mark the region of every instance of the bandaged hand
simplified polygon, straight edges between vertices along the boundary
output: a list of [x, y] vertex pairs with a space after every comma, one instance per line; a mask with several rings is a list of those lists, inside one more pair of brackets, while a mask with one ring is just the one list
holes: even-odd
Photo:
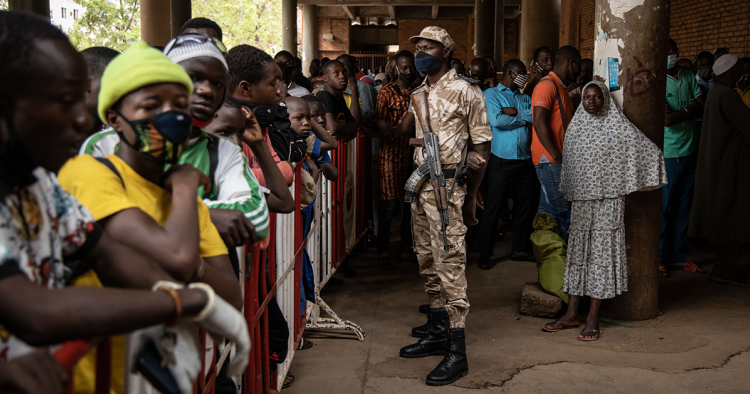
[[227, 338], [235, 344], [236, 350], [228, 367], [228, 375], [238, 382], [249, 361], [249, 353], [251, 346], [248, 329], [244, 316], [236, 309], [216, 294], [210, 286], [204, 283], [191, 283], [188, 288], [202, 290], [206, 292], [209, 300], [203, 310], [196, 316], [192, 318], [195, 323], [213, 336], [216, 343], [224, 343], [220, 338]]

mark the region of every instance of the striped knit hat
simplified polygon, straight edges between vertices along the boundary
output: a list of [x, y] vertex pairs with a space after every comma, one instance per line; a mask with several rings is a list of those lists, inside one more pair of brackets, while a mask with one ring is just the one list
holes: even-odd
[[[165, 48], [165, 55], [176, 64], [186, 60], [198, 57], [210, 57], [219, 60], [228, 71], [228, 68], [225, 57], [219, 48], [212, 42], [210, 37], [196, 34], [187, 34], [174, 38]], [[196, 39], [191, 39], [193, 37]]]

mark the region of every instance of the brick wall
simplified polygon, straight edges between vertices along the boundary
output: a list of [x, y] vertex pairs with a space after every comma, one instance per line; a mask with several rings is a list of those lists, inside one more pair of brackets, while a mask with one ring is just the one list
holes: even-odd
[[[323, 17], [318, 17], [318, 54], [319, 58], [328, 57], [332, 59], [342, 54], [350, 52], [350, 23], [349, 19], [339, 19]], [[324, 34], [334, 34], [334, 41], [326, 41], [322, 38]]]
[[595, 0], [562, 0], [561, 4], [560, 25], [560, 33], [559, 46], [571, 45], [579, 49], [583, 58], [593, 58], [594, 53], [595, 23]]
[[741, 57], [748, 56], [750, 45], [748, 34], [750, 27], [750, 3], [746, 0], [673, 0], [672, 5], [672, 10], [670, 26], [670, 35], [677, 43], [680, 50], [680, 56], [692, 59], [700, 52], [705, 50], [713, 53], [716, 48], [721, 47], [729, 48], [730, 52]]
[[454, 57], [466, 61], [470, 61], [473, 57], [473, 52], [469, 43], [469, 20], [443, 20], [421, 19], [398, 19], [398, 44], [401, 49], [414, 50], [414, 45], [408, 41], [411, 36], [418, 35], [425, 26], [436, 25], [446, 29], [456, 43], [456, 48]]
[[[750, 41], [747, 36], [750, 29], [750, 2], [746, 0], [673, 0], [670, 27], [670, 35], [677, 43], [680, 50], [680, 56], [692, 59], [701, 51], [713, 52], [717, 47], [727, 47], [732, 53], [741, 57], [750, 55]], [[577, 46], [585, 58], [593, 56], [595, 32], [594, 20], [595, 0], [561, 0], [560, 46], [569, 45]]]

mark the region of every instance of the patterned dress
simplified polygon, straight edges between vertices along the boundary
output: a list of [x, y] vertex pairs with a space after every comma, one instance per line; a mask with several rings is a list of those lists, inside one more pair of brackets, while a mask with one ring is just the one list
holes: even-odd
[[589, 114], [581, 106], [568, 127], [563, 147], [563, 161], [560, 188], [566, 199], [572, 202], [570, 233], [564, 277], [564, 291], [571, 295], [588, 296], [597, 299], [610, 299], [627, 291], [627, 261], [624, 222], [625, 195], [633, 192], [657, 189], [667, 184], [666, 172], [662, 151], [632, 124], [613, 103], [607, 86], [598, 82], [592, 82], [585, 87], [595, 84], [600, 87], [604, 96], [604, 108], [596, 115]]
[[[403, 199], [405, 192], [405, 184], [412, 171], [412, 149], [409, 143], [410, 136], [397, 136], [389, 138], [381, 138], [381, 142], [379, 154], [380, 180], [381, 189], [380, 200], [388, 200]], [[408, 110], [410, 101], [409, 90], [400, 88], [396, 81], [383, 87], [378, 94], [377, 103], [376, 119], [382, 119], [394, 126], [399, 124]]]

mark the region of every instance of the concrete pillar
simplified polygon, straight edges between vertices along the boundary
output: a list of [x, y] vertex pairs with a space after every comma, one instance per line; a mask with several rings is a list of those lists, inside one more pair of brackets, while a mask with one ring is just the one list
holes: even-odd
[[282, 34], [282, 49], [290, 52], [297, 57], [297, 0], [282, 0], [282, 25], [283, 29]]
[[495, 19], [495, 0], [475, 0], [475, 14], [474, 47], [474, 56], [479, 57], [487, 55], [494, 55]]
[[10, 0], [8, 4], [10, 11], [16, 11], [30, 13], [39, 16], [48, 21], [50, 20], [50, 7], [49, 0]]
[[141, 37], [150, 45], [164, 46], [168, 43], [172, 36], [171, 25], [171, 18], [170, 1], [160, 0], [140, 0], [141, 26]]
[[[670, 0], [652, 0], [644, 4], [642, 0], [596, 0], [595, 75], [605, 78], [612, 91], [614, 102], [621, 107], [624, 113], [644, 134], [661, 147], [664, 141], [663, 110], [665, 103], [667, 49], [670, 23]], [[602, 315], [613, 319], [642, 320], [658, 317], [658, 276], [661, 190], [646, 192], [637, 192], [627, 196], [625, 212], [625, 226], [628, 260], [628, 291], [610, 301], [603, 303]]]
[[309, 67], [312, 60], [318, 57], [318, 37], [317, 14], [317, 5], [304, 5], [302, 10], [303, 14], [303, 54], [302, 58], [303, 62], [303, 74], [308, 75], [309, 71]]
[[495, 0], [495, 18], [494, 51], [494, 58], [497, 65], [497, 72], [501, 72], [505, 61], [504, 58], [504, 27], [505, 13], [504, 0]]
[[171, 0], [171, 34], [173, 38], [180, 35], [181, 28], [184, 24], [186, 22], [192, 18], [192, 13], [191, 0]]
[[519, 54], [520, 58], [529, 68], [532, 60], [533, 53], [539, 46], [549, 46], [555, 51], [559, 44], [560, 2], [560, 0], [522, 0], [521, 20], [520, 27]]

